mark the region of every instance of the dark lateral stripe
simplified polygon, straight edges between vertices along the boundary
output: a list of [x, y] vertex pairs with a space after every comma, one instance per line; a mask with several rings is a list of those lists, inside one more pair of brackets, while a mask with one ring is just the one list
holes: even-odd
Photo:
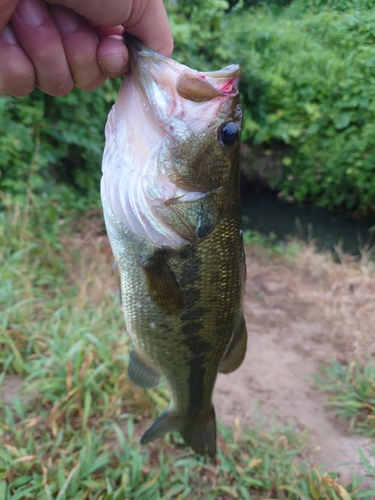
[[204, 382], [206, 370], [204, 363], [205, 361], [205, 357], [202, 353], [202, 355], [194, 357], [189, 364], [190, 371], [189, 380], [188, 385], [189, 383], [189, 415], [192, 420], [199, 417], [204, 407], [204, 403], [205, 389]]
[[191, 419], [197, 419], [201, 413], [204, 407], [205, 390], [206, 360], [207, 353], [209, 353], [211, 348], [210, 344], [203, 339], [204, 329], [204, 323], [203, 319], [209, 308], [200, 303], [201, 299], [201, 270], [202, 262], [197, 248], [191, 247], [187, 247], [180, 252], [179, 258], [182, 265], [182, 271], [180, 275], [183, 285], [181, 288], [183, 290], [184, 310], [181, 315], [182, 325], [180, 332], [182, 344], [189, 349], [189, 358], [187, 361], [189, 369], [189, 378], [188, 382], [189, 394], [188, 412]]
[[203, 328], [203, 323], [198, 320], [187, 322], [182, 328], [181, 333], [183, 337], [182, 344], [189, 348], [190, 353], [189, 370], [189, 379], [188, 383], [189, 389], [189, 413], [191, 417], [199, 415], [204, 406], [205, 388], [204, 383], [206, 370], [205, 366], [206, 356], [210, 349], [210, 344], [203, 339], [200, 334]]

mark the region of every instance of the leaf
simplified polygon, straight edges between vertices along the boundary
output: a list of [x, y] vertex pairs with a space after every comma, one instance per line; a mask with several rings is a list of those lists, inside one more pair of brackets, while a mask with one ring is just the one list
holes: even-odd
[[341, 130], [349, 126], [349, 125], [351, 121], [351, 115], [348, 113], [340, 113], [336, 120], [334, 125], [336, 130]]
[[14, 462], [15, 463], [21, 463], [30, 462], [36, 459], [36, 456], [32, 455], [28, 455], [17, 458]]
[[85, 390], [84, 401], [83, 415], [82, 422], [82, 430], [86, 429], [88, 420], [90, 415], [92, 399], [91, 391], [89, 390]]
[[250, 461], [249, 466], [251, 468], [255, 468], [259, 465], [263, 463], [263, 458], [255, 457]]
[[7, 444], [2, 445], [10, 452], [12, 456], [17, 457], [21, 456], [20, 455], [20, 451], [15, 446]]
[[0, 500], [6, 500], [7, 485], [5, 481], [0, 481]]

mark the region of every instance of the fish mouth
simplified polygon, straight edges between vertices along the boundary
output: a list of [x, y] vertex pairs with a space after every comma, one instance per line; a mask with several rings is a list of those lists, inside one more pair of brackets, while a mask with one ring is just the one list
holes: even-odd
[[[200, 72], [191, 69], [150, 49], [132, 35], [124, 33], [123, 37], [128, 49], [130, 69], [144, 96], [151, 105], [155, 105], [155, 100], [149, 96], [158, 94], [155, 85], [165, 88], [169, 87], [169, 92], [175, 95], [175, 99], [179, 97], [194, 102], [203, 102], [218, 98], [230, 99], [238, 96], [238, 85], [241, 69], [239, 65], [233, 64], [220, 70], [207, 72]], [[159, 71], [154, 70], [159, 67]]]

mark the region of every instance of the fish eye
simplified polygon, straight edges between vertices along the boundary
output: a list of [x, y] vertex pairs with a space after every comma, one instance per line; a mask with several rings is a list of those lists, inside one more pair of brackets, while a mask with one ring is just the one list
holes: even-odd
[[237, 142], [239, 133], [237, 125], [233, 122], [228, 122], [221, 126], [219, 130], [219, 139], [221, 144], [225, 146], [231, 146], [235, 144]]

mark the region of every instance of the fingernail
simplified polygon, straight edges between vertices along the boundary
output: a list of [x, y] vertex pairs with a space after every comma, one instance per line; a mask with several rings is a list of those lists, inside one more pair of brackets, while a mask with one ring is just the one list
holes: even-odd
[[56, 7], [52, 11], [52, 15], [55, 22], [58, 28], [61, 32], [65, 32], [67, 33], [75, 31], [79, 24], [79, 17], [73, 12], [66, 9], [62, 7]]
[[23, 23], [29, 26], [36, 27], [40, 26], [43, 22], [46, 16], [46, 12], [47, 8], [38, 0], [20, 0], [16, 11], [18, 15]]
[[109, 73], [116, 74], [122, 71], [125, 67], [125, 60], [124, 56], [121, 52], [120, 54], [115, 54], [109, 55], [105, 57], [100, 58], [100, 62], [101, 64]]
[[3, 41], [9, 44], [13, 45], [17, 44], [17, 40], [15, 36], [13, 31], [9, 25], [5, 25], [2, 32], [1, 31], [0, 37]]

